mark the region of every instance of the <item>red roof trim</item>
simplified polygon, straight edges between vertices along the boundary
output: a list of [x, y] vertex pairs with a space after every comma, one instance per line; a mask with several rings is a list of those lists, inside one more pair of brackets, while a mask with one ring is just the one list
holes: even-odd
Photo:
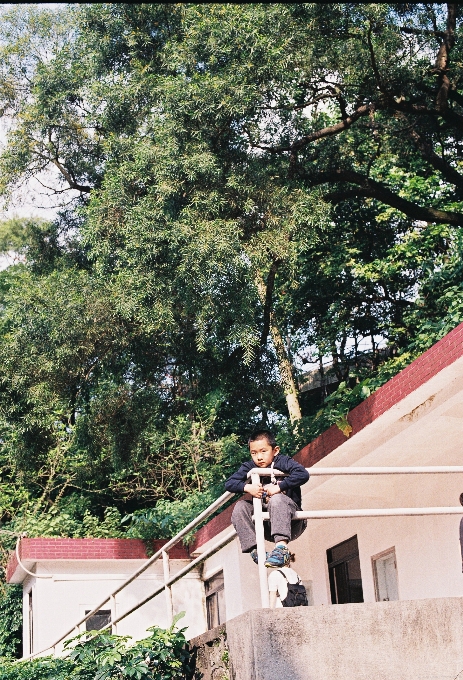
[[[458, 359], [463, 356], [463, 322], [416, 359], [408, 366], [392, 378], [348, 414], [348, 420], [353, 429], [351, 436], [357, 433], [411, 393]], [[331, 452], [345, 441], [345, 435], [334, 425], [297, 453], [295, 459], [307, 467], [313, 465]]]
[[[49, 538], [23, 538], [20, 543], [20, 560], [26, 562], [35, 562], [39, 560], [116, 560], [133, 559], [144, 560], [148, 559], [147, 547], [150, 543], [150, 554], [154, 553], [167, 543], [167, 539], [163, 540], [146, 541], [135, 539]], [[169, 551], [169, 556], [173, 559], [189, 559], [189, 552], [185, 546], [178, 544]], [[19, 566], [15, 552], [12, 552], [8, 561], [6, 578], [8, 583]]]

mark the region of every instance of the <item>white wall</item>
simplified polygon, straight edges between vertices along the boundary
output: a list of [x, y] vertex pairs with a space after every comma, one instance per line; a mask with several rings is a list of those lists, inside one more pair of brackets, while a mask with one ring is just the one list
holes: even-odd
[[[325, 520], [311, 520], [305, 533], [290, 546], [296, 554], [295, 568], [303, 580], [312, 582], [314, 605], [327, 605], [331, 603], [326, 550], [354, 535], [358, 538], [364, 602], [375, 602], [375, 594], [371, 557], [394, 546], [397, 563], [399, 598], [403, 600], [449, 597], [463, 597], [458, 516], [396, 517]], [[53, 579], [28, 578], [24, 584], [24, 654], [29, 652], [28, 621], [28, 592], [32, 587], [34, 620], [34, 651], [38, 651], [53, 642], [84, 616], [86, 610], [93, 608], [141, 565], [140, 560], [41, 561], [37, 566], [38, 575], [53, 574]], [[193, 571], [172, 587], [174, 613], [185, 611], [186, 615], [179, 625], [188, 627], [187, 638], [193, 638], [207, 629], [203, 581], [220, 571], [224, 571], [226, 621], [249, 610], [260, 608], [258, 569], [248, 554], [242, 553], [237, 538], [204, 562], [201, 572]], [[165, 597], [163, 592], [117, 625], [117, 634], [132, 636], [134, 640], [145, 638], [147, 628], [154, 625], [166, 627], [168, 623]], [[160, 561], [117, 595], [115, 617], [120, 615], [163, 584], [162, 562]], [[427, 505], [441, 501], [443, 493], [454, 494], [459, 488], [459, 480], [442, 478], [433, 484], [433, 497], [427, 499]], [[188, 562], [184, 560], [171, 560], [172, 575]], [[375, 493], [375, 479], [369, 481], [370, 493]]]
[[243, 555], [239, 547], [238, 539], [236, 538], [217, 553], [205, 561], [202, 574], [204, 581], [210, 578], [215, 574], [223, 569], [224, 575], [225, 606], [226, 612], [226, 621], [246, 611], [260, 606], [260, 597], [258, 573], [258, 568], [249, 555]]
[[[364, 598], [365, 602], [375, 602], [375, 592], [372, 557], [394, 547], [396, 553], [399, 599], [404, 600], [449, 597], [463, 597], [463, 579], [459, 539], [459, 515], [447, 516], [396, 517], [308, 520], [308, 528], [298, 540], [289, 545], [296, 556], [295, 568], [304, 582], [312, 582], [314, 605], [327, 605], [331, 603], [326, 550], [357, 534]], [[383, 476], [358, 477], [341, 480], [329, 480], [321, 487], [316, 477], [316, 504], [311, 493], [311, 481], [304, 488], [303, 509], [326, 505], [331, 508], [360, 507], [405, 507], [456, 506], [463, 487], [463, 475], [441, 475]], [[208, 578], [223, 568], [224, 576], [227, 620], [260, 606], [258, 569], [249, 556], [241, 553], [237, 538], [205, 562], [203, 578]], [[267, 543], [267, 550], [271, 549], [271, 544]]]
[[[331, 603], [326, 550], [357, 534], [364, 598], [364, 602], [375, 602], [375, 590], [372, 557], [391, 548], [395, 548], [398, 578], [399, 598], [403, 600], [449, 597], [463, 597], [463, 579], [459, 540], [459, 516], [436, 516], [432, 517], [395, 517], [328, 520], [312, 520], [306, 532], [290, 546], [296, 555], [295, 568], [304, 582], [312, 582], [314, 605], [327, 605]], [[260, 597], [257, 565], [253, 563], [249, 555], [241, 553], [238, 540], [236, 539], [204, 563], [203, 579], [209, 578], [222, 569], [224, 573], [226, 612], [226, 619], [229, 620], [249, 610], [260, 608]], [[267, 549], [271, 549], [271, 544], [267, 544]]]
[[[85, 611], [95, 607], [142, 564], [142, 560], [41, 561], [37, 566], [37, 575], [53, 574], [53, 578], [45, 579], [30, 577], [24, 582], [24, 654], [29, 653], [28, 593], [32, 587], [34, 626], [34, 652], [41, 650], [55, 641], [85, 615]], [[186, 615], [179, 626], [188, 626], [189, 638], [202, 633], [206, 628], [203, 586], [197, 571], [193, 571], [172, 587], [174, 614], [186, 610]], [[135, 641], [147, 636], [147, 628], [155, 625], [168, 627], [167, 611], [165, 595], [161, 593], [117, 625], [117, 634], [130, 635]], [[116, 609], [114, 618], [125, 612], [163, 584], [162, 564], [160, 560], [116, 596]], [[187, 564], [188, 560], [171, 560], [171, 575]], [[102, 609], [111, 609], [111, 605], [107, 602]]]
[[463, 596], [463, 576], [461, 572], [461, 560], [458, 536], [459, 528], [459, 518], [454, 516], [444, 517], [430, 517], [367, 518], [317, 521], [318, 527], [309, 532], [302, 556], [303, 560], [307, 552], [311, 552], [314, 605], [327, 604], [331, 602], [326, 554], [326, 550], [354, 535], [358, 537], [360, 563], [364, 598], [365, 602], [375, 602], [374, 578], [371, 557], [394, 546], [396, 555], [399, 596], [400, 600]]

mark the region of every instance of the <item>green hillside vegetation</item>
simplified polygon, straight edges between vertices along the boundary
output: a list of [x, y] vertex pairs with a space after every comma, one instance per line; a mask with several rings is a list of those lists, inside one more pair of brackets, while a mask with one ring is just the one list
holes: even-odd
[[[9, 254], [9, 266], [0, 273], [0, 520], [2, 528], [37, 536], [160, 538], [172, 535], [223, 491], [223, 481], [246, 455], [246, 436], [255, 427], [272, 427], [290, 456], [335, 422], [348, 435], [347, 412], [463, 320], [462, 244], [463, 202], [463, 94], [458, 90], [463, 72], [463, 47], [456, 4], [114, 4], [3, 6], [0, 17], [0, 111], [8, 134], [0, 159], [0, 190], [8, 206], [29, 181], [44, 186], [59, 208], [55, 220], [13, 218], [0, 223], [0, 252]], [[320, 389], [303, 391], [308, 365], [314, 370], [323, 364], [332, 366]], [[3, 563], [15, 541], [2, 538]]]

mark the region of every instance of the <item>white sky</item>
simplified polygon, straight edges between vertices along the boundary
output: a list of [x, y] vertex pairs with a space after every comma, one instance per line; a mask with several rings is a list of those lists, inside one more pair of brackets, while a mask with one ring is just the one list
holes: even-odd
[[[9, 205], [7, 207], [0, 199], [0, 220], [8, 219], [15, 216], [24, 217], [39, 217], [45, 219], [53, 219], [56, 215], [58, 203], [70, 200], [72, 192], [59, 196], [53, 196], [52, 192], [45, 190], [38, 181], [32, 180], [16, 191], [14, 193]], [[4, 148], [6, 139], [6, 129], [7, 123], [0, 120], [0, 150]], [[35, 3], [41, 6], [52, 10], [63, 6], [65, 3]], [[32, 3], [13, 3], [0, 3], [0, 10], [9, 8], [13, 5], [20, 4], [24, 6]], [[56, 183], [51, 172], [47, 179], [51, 180], [51, 186]]]

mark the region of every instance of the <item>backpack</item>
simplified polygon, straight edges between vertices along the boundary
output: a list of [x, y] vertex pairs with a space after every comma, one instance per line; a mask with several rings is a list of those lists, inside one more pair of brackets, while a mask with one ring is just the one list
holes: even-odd
[[285, 599], [280, 601], [283, 607], [287, 607], [308, 606], [308, 601], [306, 589], [304, 585], [302, 585], [298, 576], [298, 582], [295, 584], [290, 583], [287, 578], [285, 574], [279, 568], [278, 572], [281, 573], [287, 582], [287, 586], [288, 590], [287, 595]]

